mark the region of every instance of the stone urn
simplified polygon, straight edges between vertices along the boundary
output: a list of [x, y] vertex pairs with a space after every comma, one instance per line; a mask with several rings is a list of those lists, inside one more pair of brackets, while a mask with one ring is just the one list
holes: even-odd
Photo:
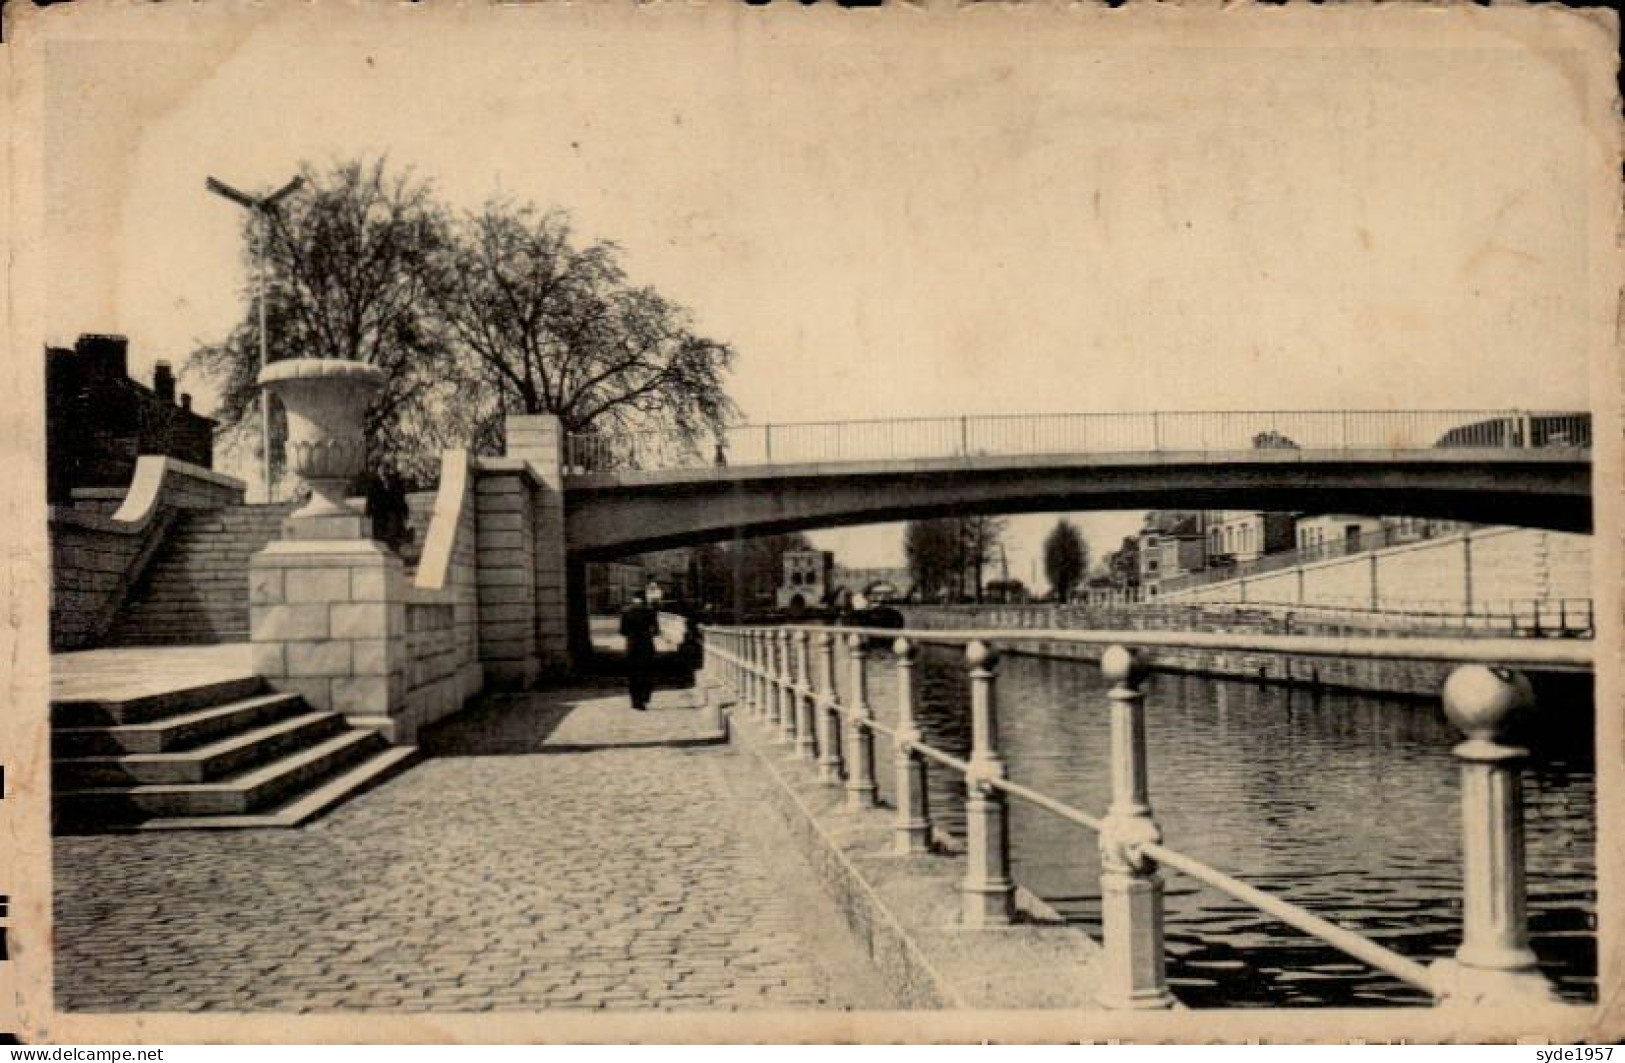
[[364, 421], [370, 402], [382, 387], [386, 374], [378, 367], [352, 360], [305, 358], [271, 362], [261, 373], [258, 381], [283, 403], [288, 419], [287, 458], [290, 468], [312, 487], [310, 501], [291, 516], [295, 519], [336, 516], [357, 516], [344, 499], [350, 484], [363, 469], [365, 456]]

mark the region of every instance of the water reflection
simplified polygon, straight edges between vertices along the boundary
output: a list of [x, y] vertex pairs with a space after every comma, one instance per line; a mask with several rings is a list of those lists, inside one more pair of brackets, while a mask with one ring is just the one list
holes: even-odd
[[[1459, 738], [1435, 704], [1159, 673], [1149, 684], [1147, 730], [1152, 802], [1169, 844], [1424, 962], [1449, 955], [1460, 942], [1458, 766], [1450, 751]], [[1193, 1006], [1349, 1006], [1426, 1003], [1426, 996], [1180, 875], [1167, 874], [1169, 981], [1183, 1002]], [[1524, 776], [1532, 942], [1544, 970], [1567, 1000], [1595, 1000], [1594, 780], [1589, 687], [1569, 686], [1525, 737], [1535, 755]], [[999, 673], [1000, 736], [1012, 778], [1090, 812], [1101, 813], [1109, 802], [1107, 705], [1101, 674], [1093, 666], [1066, 660], [1009, 655]], [[1098, 862], [1094, 836], [1016, 801], [1011, 808], [1014, 876], [1070, 919], [1099, 934]], [[959, 756], [969, 750], [968, 695], [960, 652], [932, 647], [920, 656], [918, 718], [927, 742]], [[930, 787], [931, 812], [940, 826], [962, 835], [962, 784], [951, 772], [933, 769]], [[891, 654], [877, 651], [869, 668], [870, 700], [882, 722], [897, 716]], [[891, 804], [890, 752], [882, 747], [877, 756], [882, 797]], [[837, 686], [844, 694], [850, 684], [843, 657]]]

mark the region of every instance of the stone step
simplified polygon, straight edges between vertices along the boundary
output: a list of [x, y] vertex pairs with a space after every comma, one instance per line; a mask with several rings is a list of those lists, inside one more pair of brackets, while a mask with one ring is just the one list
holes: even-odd
[[110, 724], [134, 724], [154, 721], [256, 696], [266, 692], [262, 678], [244, 676], [175, 690], [123, 699], [64, 700], [51, 703], [51, 716], [54, 726], [79, 727]]
[[130, 787], [99, 787], [56, 791], [57, 826], [68, 829], [87, 824], [107, 825], [165, 816], [191, 817], [217, 815], [239, 815], [261, 811], [325, 776], [346, 769], [388, 747], [381, 735], [368, 729], [350, 729], [294, 753], [227, 778], [207, 782], [142, 785]]
[[95, 727], [57, 727], [52, 732], [52, 753], [57, 757], [163, 753], [195, 747], [223, 735], [262, 725], [273, 720], [285, 718], [304, 708], [304, 703], [297, 694], [269, 693], [165, 718], [154, 722]]
[[249, 628], [247, 616], [213, 618], [205, 616], [175, 619], [157, 618], [132, 614], [131, 620], [135, 627], [130, 633], [137, 637], [144, 637], [157, 643], [176, 644], [177, 640], [182, 644], [189, 638], [195, 641], [205, 637], [212, 638], [235, 632], [247, 637]]
[[108, 641], [108, 645], [127, 647], [150, 646], [217, 645], [249, 641], [249, 632], [245, 630], [224, 630], [206, 633], [161, 633], [149, 634], [125, 631], [119, 633], [116, 638]]
[[245, 626], [248, 620], [247, 607], [234, 608], [229, 604], [212, 604], [208, 607], [190, 609], [180, 606], [159, 604], [143, 607], [139, 605], [127, 610], [127, 615], [140, 617], [144, 626], [154, 628], [186, 626], [190, 623], [201, 623], [211, 626], [217, 626], [222, 622], [233, 622]]
[[412, 764], [417, 759], [418, 751], [415, 747], [387, 747], [353, 767], [332, 777], [320, 785], [274, 808], [240, 815], [182, 816], [150, 819], [133, 825], [128, 829], [145, 831], [160, 830], [272, 828], [296, 827], [383, 782]]
[[343, 729], [343, 718], [333, 712], [312, 711], [233, 734], [189, 750], [64, 759], [53, 762], [53, 782], [61, 790], [80, 790], [116, 786], [203, 783], [222, 778], [315, 744]]

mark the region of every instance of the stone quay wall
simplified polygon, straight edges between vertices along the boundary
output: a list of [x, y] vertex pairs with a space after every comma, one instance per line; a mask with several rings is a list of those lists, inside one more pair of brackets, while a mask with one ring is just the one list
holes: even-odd
[[1519, 603], [1591, 598], [1591, 537], [1530, 528], [1484, 528], [1445, 537], [1297, 565], [1263, 573], [1164, 593], [1159, 601], [1187, 603], [1266, 603], [1335, 606], [1381, 610], [1425, 610], [1468, 614], [1514, 608]]
[[[1446, 662], [1368, 659], [1300, 655], [1266, 651], [1155, 647], [1146, 649], [1153, 669], [1309, 687], [1408, 697], [1436, 698], [1454, 665]], [[1289, 632], [1282, 628], [1282, 616], [1271, 611], [1240, 608], [1192, 610], [1149, 607], [904, 607], [907, 627], [925, 630], [983, 629], [1157, 631], [1183, 630], [1230, 634], [1349, 634], [1354, 632], [1309, 631], [1303, 624]], [[1000, 647], [1003, 653], [1097, 662], [1105, 647], [1056, 640], [1013, 643]]]
[[171, 457], [140, 456], [130, 487], [113, 493], [97, 492], [78, 500], [73, 507], [51, 507], [49, 514], [52, 564], [51, 646], [58, 652], [97, 645], [180, 511], [215, 509], [242, 501], [245, 485], [239, 480]]

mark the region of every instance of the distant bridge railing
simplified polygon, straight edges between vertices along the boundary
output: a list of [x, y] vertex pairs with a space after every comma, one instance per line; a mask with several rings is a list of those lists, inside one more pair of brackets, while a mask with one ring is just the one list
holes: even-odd
[[683, 469], [722, 465], [752, 466], [875, 460], [1082, 453], [1207, 452], [1250, 450], [1427, 450], [1440, 447], [1524, 449], [1534, 447], [1590, 447], [1592, 422], [1589, 413], [1510, 410], [1353, 410], [1341, 411], [1149, 412], [998, 415], [741, 425], [701, 439], [663, 431], [571, 435], [567, 440], [565, 462], [568, 472]]
[[[894, 850], [902, 855], [930, 852], [933, 827], [927, 800], [927, 774], [933, 764], [965, 778], [966, 861], [961, 924], [971, 930], [1011, 924], [1016, 886], [1010, 875], [1009, 799], [1027, 803], [1097, 835], [1101, 858], [1102, 978], [1098, 1002], [1111, 1008], [1158, 1008], [1176, 1004], [1166, 982], [1162, 868], [1174, 869], [1431, 995], [1437, 1003], [1550, 1004], [1556, 999], [1529, 946], [1519, 765], [1528, 752], [1503, 743], [1509, 723], [1533, 701], [1528, 680], [1506, 666], [1592, 666], [1589, 643], [1394, 639], [1274, 638], [1107, 631], [936, 631], [790, 626], [705, 628], [706, 679], [736, 691], [735, 712], [768, 729], [831, 784], [843, 786], [849, 809], [878, 807], [876, 736], [890, 742], [895, 783]], [[1280, 652], [1458, 662], [1443, 689], [1443, 712], [1468, 738], [1460, 745], [1463, 840], [1463, 940], [1453, 959], [1424, 964], [1164, 844], [1150, 801], [1143, 686], [1148, 673], [1145, 657], [1128, 646], [1252, 649], [1263, 643]], [[1035, 641], [1104, 645], [1101, 667], [1109, 683], [1111, 804], [1095, 816], [1010, 779], [999, 746], [996, 642]], [[972, 749], [964, 760], [925, 743], [916, 722], [914, 670], [919, 644], [964, 645], [970, 689]], [[893, 641], [898, 703], [894, 727], [878, 723], [867, 697], [866, 659], [871, 640]], [[837, 650], [845, 651], [850, 678], [844, 703], [835, 683]]]

